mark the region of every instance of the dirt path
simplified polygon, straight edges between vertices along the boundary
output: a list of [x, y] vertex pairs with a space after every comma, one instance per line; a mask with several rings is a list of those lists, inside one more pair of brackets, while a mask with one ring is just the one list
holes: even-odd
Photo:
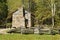
[[9, 29], [11, 28], [8, 28], [4, 29], [0, 29], [0, 34], [7, 34], [7, 31], [11, 30]]

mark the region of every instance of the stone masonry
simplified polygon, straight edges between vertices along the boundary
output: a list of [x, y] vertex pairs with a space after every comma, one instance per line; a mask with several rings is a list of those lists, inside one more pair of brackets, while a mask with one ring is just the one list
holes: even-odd
[[23, 10], [23, 7], [20, 7], [17, 11], [13, 13], [12, 18], [12, 27], [17, 27], [15, 28], [20, 27], [31, 27], [32, 26], [31, 23], [31, 13], [25, 10]]
[[19, 8], [16, 12], [13, 13], [12, 20], [12, 27], [17, 27], [15, 28], [20, 27], [22, 27], [20, 26], [25, 27], [25, 19], [23, 15], [23, 7]]

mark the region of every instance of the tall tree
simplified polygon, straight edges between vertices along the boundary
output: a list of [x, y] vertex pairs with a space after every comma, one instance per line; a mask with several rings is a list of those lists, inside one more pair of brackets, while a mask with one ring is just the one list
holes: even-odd
[[1, 24], [5, 24], [5, 22], [7, 17], [8, 11], [8, 7], [6, 3], [7, 3], [7, 0], [0, 0], [0, 26]]

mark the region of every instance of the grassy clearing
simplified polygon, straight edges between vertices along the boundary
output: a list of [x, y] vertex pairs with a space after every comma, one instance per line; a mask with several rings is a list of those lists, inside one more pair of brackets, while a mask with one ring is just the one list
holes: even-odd
[[15, 34], [8, 34], [6, 35], [0, 35], [0, 40], [60, 40], [60, 35], [39, 35], [31, 34], [27, 35]]

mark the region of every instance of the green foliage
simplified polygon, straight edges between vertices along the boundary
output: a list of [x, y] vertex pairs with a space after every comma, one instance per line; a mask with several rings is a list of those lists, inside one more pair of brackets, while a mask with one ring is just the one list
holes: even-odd
[[5, 23], [8, 13], [8, 7], [6, 3], [7, 0], [0, 0], [0, 25]]
[[[41, 25], [39, 24], [44, 24], [51, 25], [52, 23], [52, 15], [51, 4], [51, 0], [37, 0], [35, 1], [36, 5], [36, 6], [35, 10], [36, 8], [35, 15], [35, 16], [37, 23], [37, 24]], [[55, 25], [60, 26], [60, 4], [59, 0], [54, 0], [55, 2], [54, 3], [56, 6], [56, 10], [54, 18], [54, 21]]]
[[36, 0], [37, 8], [36, 6], [37, 10], [36, 9], [35, 14], [36, 18], [40, 25], [42, 23], [43, 25], [43, 21], [44, 21], [49, 18], [51, 18], [51, 10], [50, 1], [49, 0], [41, 1], [43, 0], [38, 0], [37, 2]]
[[[51, 0], [30, 0], [30, 6], [30, 10], [33, 15], [35, 15], [35, 19], [34, 17], [35, 21], [35, 26], [37, 24], [41, 25], [39, 24], [45, 25], [43, 24], [50, 25], [52, 24], [52, 14], [51, 10], [52, 12], [51, 7]], [[5, 24], [7, 21], [11, 23], [11, 21], [10, 21], [12, 17], [13, 12], [14, 12], [20, 7], [23, 5], [22, 2], [22, 0], [0, 0], [0, 24]], [[60, 0], [54, 0], [54, 4], [56, 5], [56, 10], [55, 14], [54, 19], [55, 26], [60, 26]], [[29, 0], [24, 0], [24, 7], [27, 11], [28, 10], [28, 6], [29, 2], [28, 3]], [[9, 19], [10, 19], [10, 20], [9, 21]], [[4, 21], [4, 22], [3, 23], [3, 21]]]
[[7, 4], [9, 9], [8, 8], [9, 12], [10, 13], [11, 13], [18, 9], [20, 6], [21, 8], [21, 2], [22, 4], [21, 0], [7, 0]]

